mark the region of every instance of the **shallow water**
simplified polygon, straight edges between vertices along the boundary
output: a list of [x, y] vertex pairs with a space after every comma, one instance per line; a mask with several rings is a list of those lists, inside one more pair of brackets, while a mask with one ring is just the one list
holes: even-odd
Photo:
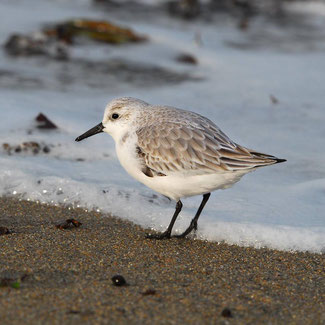
[[[297, 23], [295, 19], [282, 28], [269, 19], [256, 18], [245, 31], [237, 29], [237, 20], [198, 20], [194, 22], [171, 18], [157, 9], [157, 19], [144, 20], [141, 13], [132, 15], [119, 11], [105, 11], [102, 6], [95, 7], [88, 1], [50, 1], [32, 0], [27, 3], [23, 1], [0, 1], [0, 10], [3, 16], [0, 28], [0, 43], [4, 43], [12, 32], [28, 33], [39, 29], [45, 24], [75, 17], [88, 17], [112, 20], [150, 37], [146, 43], [117, 46], [80, 42], [70, 49], [71, 60], [64, 62], [44, 57], [11, 57], [0, 50], [0, 125], [1, 143], [16, 145], [26, 141], [36, 141], [50, 146], [50, 153], [14, 152], [9, 156], [4, 148], [0, 150], [0, 193], [54, 204], [61, 203], [109, 212], [148, 227], [161, 230], [168, 225], [174, 209], [173, 203], [133, 180], [120, 166], [116, 158], [113, 140], [107, 135], [102, 134], [79, 143], [74, 142], [74, 138], [101, 121], [105, 104], [111, 99], [122, 96], [132, 96], [157, 104], [166, 104], [195, 111], [210, 118], [235, 141], [248, 147], [287, 159], [286, 163], [260, 169], [247, 175], [231, 189], [214, 192], [200, 219], [198, 237], [248, 246], [319, 252], [325, 250], [325, 164], [324, 141], [325, 135], [324, 48], [319, 37], [325, 26], [325, 5], [315, 2], [313, 11], [309, 4], [288, 8], [292, 18], [304, 16]], [[184, 200], [184, 208], [175, 229], [180, 232], [187, 226], [201, 199], [197, 197]], [[46, 114], [60, 129], [48, 131], [36, 129], [34, 119], [40, 111]], [[192, 54], [198, 61], [198, 65], [181, 64], [174, 59], [183, 52]], [[45, 14], [41, 16], [34, 11], [35, 7]], [[279, 101], [273, 104], [269, 96], [273, 96]], [[300, 33], [302, 23], [309, 27]]]

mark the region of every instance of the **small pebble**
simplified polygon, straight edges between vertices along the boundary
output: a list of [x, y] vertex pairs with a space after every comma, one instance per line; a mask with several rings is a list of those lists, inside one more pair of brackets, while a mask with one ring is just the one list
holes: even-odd
[[62, 230], [70, 228], [73, 226], [75, 227], [79, 227], [83, 224], [82, 223], [75, 219], [67, 219], [66, 221], [62, 222], [59, 223], [55, 225], [56, 227], [57, 228]]
[[49, 120], [47, 116], [42, 113], [38, 113], [40, 114], [34, 119], [38, 122], [37, 128], [42, 129], [57, 129], [57, 126], [50, 120]]
[[78, 314], [82, 313], [78, 310], [71, 310], [67, 311], [67, 314]]
[[197, 65], [198, 63], [197, 59], [193, 56], [194, 55], [183, 53], [185, 54], [181, 54], [175, 59], [179, 62], [188, 64]]
[[279, 102], [278, 98], [277, 98], [273, 95], [271, 93], [270, 98], [270, 100], [272, 104], [278, 104]]
[[0, 287], [10, 287], [15, 289], [19, 289], [20, 287], [20, 281], [17, 279], [7, 278], [4, 278], [0, 279]]
[[230, 309], [226, 307], [226, 308], [223, 309], [221, 313], [222, 316], [227, 318], [231, 318], [233, 317], [232, 313]]
[[143, 296], [151, 295], [155, 295], [156, 294], [156, 290], [154, 289], [148, 289], [141, 293]]
[[126, 285], [126, 281], [123, 276], [119, 275], [116, 275], [111, 278], [111, 279], [114, 285], [117, 286], [122, 286]]
[[8, 228], [4, 227], [0, 227], [0, 235], [12, 234], [11, 233], [11, 232]]

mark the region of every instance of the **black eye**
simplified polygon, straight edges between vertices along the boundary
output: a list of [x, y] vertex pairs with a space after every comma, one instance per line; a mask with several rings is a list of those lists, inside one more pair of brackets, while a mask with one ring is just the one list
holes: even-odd
[[112, 118], [115, 119], [117, 119], [119, 116], [119, 114], [115, 113], [113, 115], [112, 113]]

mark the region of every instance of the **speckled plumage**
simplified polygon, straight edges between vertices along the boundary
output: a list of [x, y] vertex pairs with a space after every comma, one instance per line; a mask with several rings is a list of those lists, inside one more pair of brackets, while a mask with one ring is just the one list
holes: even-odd
[[231, 140], [210, 120], [198, 114], [166, 106], [154, 106], [147, 110], [142, 111], [138, 119], [139, 123], [136, 132], [138, 140], [138, 145], [144, 155], [143, 156], [146, 166], [155, 171], [166, 174], [175, 172], [180, 173], [197, 175], [209, 173], [216, 173], [229, 171], [248, 170], [261, 166], [275, 164], [278, 158], [260, 153], [254, 152], [235, 143]]

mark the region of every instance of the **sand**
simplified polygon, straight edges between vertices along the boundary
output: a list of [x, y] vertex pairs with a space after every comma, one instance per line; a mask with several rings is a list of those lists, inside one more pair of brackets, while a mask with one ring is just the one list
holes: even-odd
[[[159, 241], [145, 238], [143, 229], [129, 222], [95, 212], [86, 212], [81, 209], [72, 210], [8, 198], [0, 198], [0, 226], [6, 227], [14, 233], [0, 236], [0, 310], [1, 324], [205, 324], [325, 324], [325, 263], [323, 255], [307, 253], [295, 253], [264, 249], [256, 249], [189, 239], [175, 239]], [[82, 226], [64, 230], [56, 228], [54, 224], [72, 217], [81, 222]], [[110, 278], [115, 275], [123, 275], [128, 285], [117, 287]]]

